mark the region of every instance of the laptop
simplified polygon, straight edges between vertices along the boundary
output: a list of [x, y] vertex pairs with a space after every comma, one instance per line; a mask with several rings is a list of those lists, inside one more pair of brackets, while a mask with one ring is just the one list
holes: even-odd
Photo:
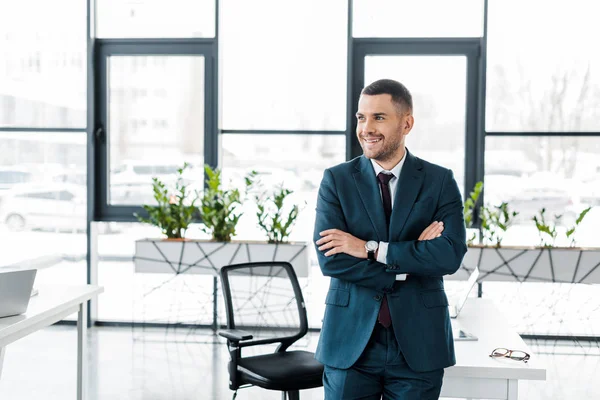
[[6, 317], [26, 313], [32, 293], [32, 289], [37, 271], [35, 268], [29, 270], [22, 270], [6, 272], [0, 272], [0, 317]]
[[464, 306], [469, 297], [470, 292], [476, 283], [479, 276], [479, 270], [477, 266], [473, 271], [466, 282], [461, 289], [458, 295], [455, 299], [456, 301], [449, 306], [450, 316], [452, 318], [457, 318]]
[[478, 340], [476, 336], [472, 334], [462, 327], [460, 323], [457, 319], [460, 313], [469, 297], [469, 295], [476, 283], [480, 273], [478, 267], [475, 268], [463, 286], [458, 295], [453, 302], [453, 304], [449, 305], [449, 311], [452, 325], [453, 337], [455, 341], [471, 341]]

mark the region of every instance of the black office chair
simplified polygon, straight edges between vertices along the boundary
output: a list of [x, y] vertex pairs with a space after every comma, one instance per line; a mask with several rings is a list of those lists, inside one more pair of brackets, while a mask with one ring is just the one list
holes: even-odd
[[[282, 399], [299, 400], [299, 390], [313, 388], [322, 386], [323, 365], [314, 359], [314, 353], [306, 351], [286, 351], [289, 347], [308, 333], [308, 324], [304, 300], [296, 275], [291, 264], [284, 262], [258, 262], [225, 266], [220, 270], [227, 315], [227, 329], [220, 331], [219, 335], [226, 338], [230, 356], [229, 368], [230, 389], [235, 391], [234, 400], [239, 388], [253, 385], [266, 389], [282, 391]], [[242, 348], [279, 343], [274, 353], [242, 357]]]

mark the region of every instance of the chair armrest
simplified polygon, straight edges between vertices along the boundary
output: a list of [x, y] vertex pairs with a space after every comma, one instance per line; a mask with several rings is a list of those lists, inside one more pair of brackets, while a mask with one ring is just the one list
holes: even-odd
[[234, 342], [240, 342], [238, 341], [248, 340], [253, 338], [253, 335], [245, 331], [236, 329], [227, 329], [225, 330], [220, 330], [218, 333], [219, 335], [228, 339]]

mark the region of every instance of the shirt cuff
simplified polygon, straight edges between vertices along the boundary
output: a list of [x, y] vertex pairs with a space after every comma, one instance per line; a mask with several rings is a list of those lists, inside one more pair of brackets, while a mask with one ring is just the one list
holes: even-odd
[[397, 274], [396, 277], [395, 281], [405, 281], [407, 277], [407, 274]]
[[388, 247], [388, 243], [386, 242], [379, 242], [377, 261], [381, 263], [386, 264]]

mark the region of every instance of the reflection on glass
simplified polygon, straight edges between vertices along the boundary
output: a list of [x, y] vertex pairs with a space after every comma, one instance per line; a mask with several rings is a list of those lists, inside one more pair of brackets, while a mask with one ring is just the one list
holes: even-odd
[[559, 233], [557, 244], [568, 245], [569, 243], [564, 234], [568, 228], [572, 227], [582, 210], [589, 206], [595, 206], [577, 229], [576, 239], [579, 245], [600, 245], [591, 229], [600, 223], [600, 138], [570, 137], [487, 137], [486, 142], [485, 165], [485, 202], [490, 205], [497, 205], [503, 202], [508, 202], [511, 209], [520, 213], [515, 220], [515, 227], [510, 229], [506, 239], [521, 244], [539, 244], [538, 232], [532, 219], [544, 207], [547, 221], [554, 223], [554, 215], [563, 215], [557, 221]]
[[54, 284], [82, 284], [86, 282], [86, 267], [85, 263], [86, 247], [87, 196], [86, 191], [86, 133], [9, 132], [0, 134], [0, 230], [0, 241], [2, 245], [2, 255], [0, 259], [0, 267], [22, 265], [39, 269], [35, 285]]
[[450, 2], [443, 0], [416, 1], [398, 0], [354, 0], [353, 17], [353, 37], [481, 37], [483, 33], [483, 0], [454, 0]]
[[187, 37], [204, 38], [211, 38], [215, 36], [215, 0], [172, 0], [168, 2], [148, 0], [125, 1], [121, 0], [97, 0], [98, 37], [105, 38], [183, 38]]
[[[600, 28], [596, 21], [600, 7], [597, 1], [572, 1], [567, 8], [561, 1], [510, 1], [490, 1], [488, 38], [486, 131], [514, 131], [561, 132], [600, 131], [600, 92], [597, 88], [600, 84], [600, 52], [589, 50], [596, 47], [596, 38], [600, 36]], [[538, 18], [541, 9], [545, 17]]]
[[22, 1], [0, 1], [0, 126], [19, 127], [62, 128], [85, 128], [86, 124], [86, 2], [60, 0], [54, 1], [24, 0]]
[[152, 177], [157, 177], [167, 184], [174, 184], [177, 170], [186, 162], [192, 164], [184, 178], [192, 189], [202, 189], [203, 177], [204, 111], [204, 56], [114, 56], [109, 58], [109, 119], [108, 140], [110, 151], [110, 182], [109, 204], [126, 205], [154, 204], [152, 189]]
[[222, 63], [223, 88], [222, 129], [264, 130], [345, 130], [347, 57], [347, 0], [326, 1], [314, 0], [307, 1], [235, 0], [221, 2], [220, 48]]
[[385, 78], [394, 79], [404, 84], [412, 94], [413, 102], [414, 127], [406, 139], [406, 146], [414, 154], [428, 161], [452, 169], [460, 190], [463, 191], [464, 179], [465, 149], [466, 83], [466, 57], [462, 56], [366, 56], [365, 61], [365, 86], [376, 80]]

